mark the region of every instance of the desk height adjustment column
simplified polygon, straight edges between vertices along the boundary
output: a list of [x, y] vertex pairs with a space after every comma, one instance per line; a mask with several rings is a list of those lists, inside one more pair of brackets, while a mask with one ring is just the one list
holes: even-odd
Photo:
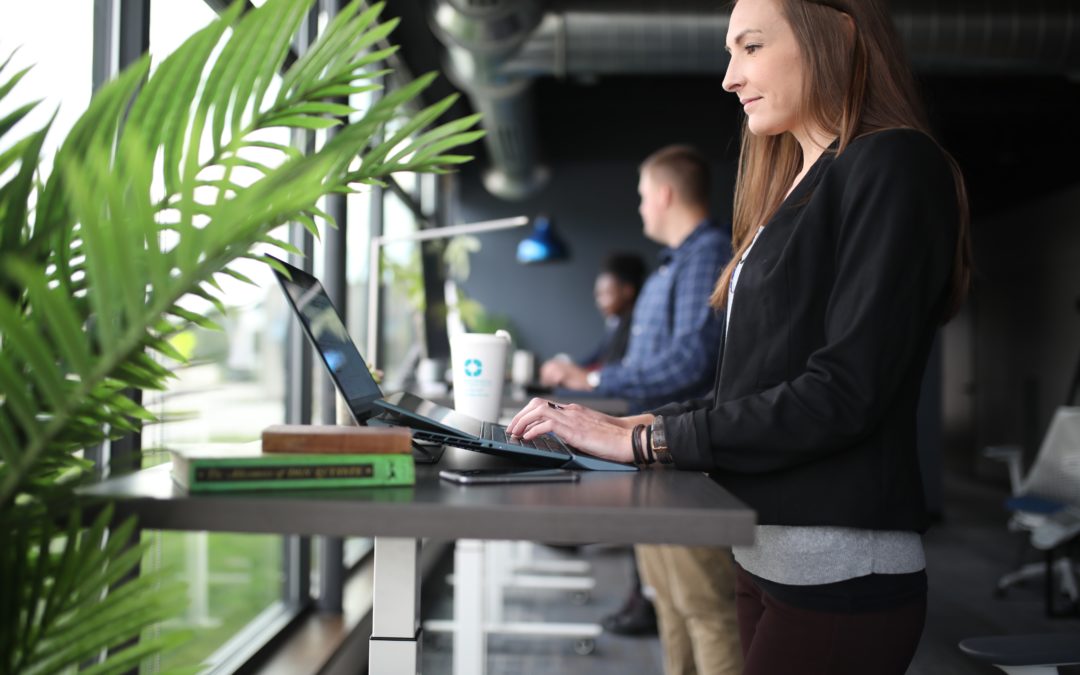
[[374, 594], [372, 612], [372, 633], [369, 643], [369, 672], [390, 675], [415, 675], [420, 672], [420, 659], [421, 637], [419, 622], [419, 607], [420, 595], [418, 567], [420, 541], [412, 538], [376, 537], [374, 541]]

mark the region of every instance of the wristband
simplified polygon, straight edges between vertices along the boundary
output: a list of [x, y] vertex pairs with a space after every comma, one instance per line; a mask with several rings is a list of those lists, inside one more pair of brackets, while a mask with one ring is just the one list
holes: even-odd
[[634, 466], [645, 466], [645, 458], [641, 444], [640, 433], [646, 426], [642, 424], [638, 424], [631, 430], [631, 441]]
[[654, 452], [652, 436], [652, 426], [650, 425], [645, 427], [645, 440], [644, 449], [646, 457], [646, 463], [650, 465], [654, 463], [656, 459]]

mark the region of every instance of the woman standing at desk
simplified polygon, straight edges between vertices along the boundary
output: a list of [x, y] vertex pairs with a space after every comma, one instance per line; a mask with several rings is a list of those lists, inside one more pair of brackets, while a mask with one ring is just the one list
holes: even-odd
[[534, 400], [509, 424], [509, 431], [527, 438], [553, 431], [572, 445], [603, 457], [645, 465], [655, 460], [686, 470], [705, 471], [758, 512], [756, 544], [735, 549], [739, 621], [747, 674], [903, 673], [915, 652], [925, 619], [926, 575], [920, 534], [928, 525], [916, 451], [915, 414], [922, 375], [937, 325], [953, 314], [965, 297], [971, 275], [965, 187], [954, 162], [929, 135], [910, 72], [883, 0], [738, 0], [732, 10], [727, 43], [732, 57], [722, 86], [739, 97], [746, 115], [734, 213], [734, 257], [721, 276], [710, 302], [727, 316], [726, 339], [711, 398], [664, 407], [646, 415], [615, 419], [581, 407]]

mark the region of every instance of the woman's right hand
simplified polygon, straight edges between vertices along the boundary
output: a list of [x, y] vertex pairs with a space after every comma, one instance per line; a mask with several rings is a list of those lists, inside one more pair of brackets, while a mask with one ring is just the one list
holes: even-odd
[[564, 405], [538, 398], [534, 398], [514, 417], [506, 428], [508, 434], [529, 440], [545, 433], [553, 433], [570, 445], [595, 456], [619, 462], [632, 462], [634, 458], [631, 446], [631, 427], [625, 426], [624, 420], [604, 414], [577, 404]]
[[538, 409], [555, 406], [559, 409], [573, 410], [578, 420], [586, 420], [595, 424], [614, 425], [629, 429], [633, 427], [633, 423], [627, 424], [624, 418], [614, 417], [577, 404], [562, 404], [539, 398], [533, 398], [523, 409], [518, 412], [506, 427], [507, 433], [519, 437], [523, 435], [528, 425], [522, 421], [527, 417], [535, 417], [531, 414]]

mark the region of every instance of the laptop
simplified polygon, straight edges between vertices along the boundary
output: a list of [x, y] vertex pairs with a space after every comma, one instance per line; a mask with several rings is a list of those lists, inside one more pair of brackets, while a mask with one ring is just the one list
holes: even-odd
[[363, 425], [388, 425], [409, 427], [416, 439], [513, 458], [530, 465], [606, 471], [636, 471], [636, 467], [591, 456], [568, 446], [554, 434], [546, 434], [530, 441], [509, 436], [502, 425], [481, 421], [405, 391], [385, 396], [371, 375], [366, 364], [321, 283], [314, 276], [269, 255], [289, 272], [291, 279], [275, 269], [275, 275], [289, 303], [357, 423]]

